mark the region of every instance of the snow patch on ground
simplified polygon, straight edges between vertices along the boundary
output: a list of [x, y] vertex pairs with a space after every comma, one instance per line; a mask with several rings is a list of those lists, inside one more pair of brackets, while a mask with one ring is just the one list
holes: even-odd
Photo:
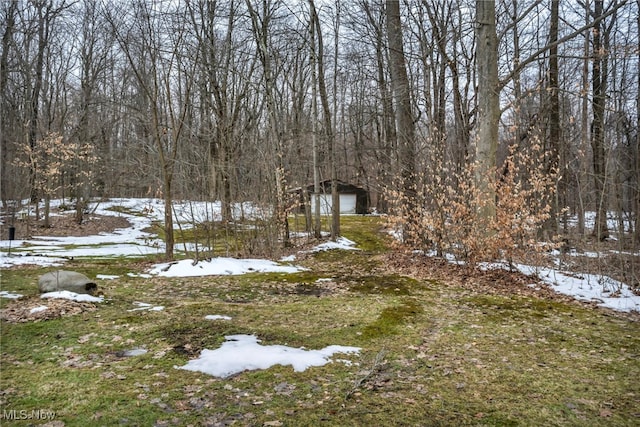
[[149, 278], [154, 277], [150, 274], [144, 273], [132, 273], [130, 272], [126, 274], [129, 277], [136, 277], [145, 278]]
[[6, 291], [0, 291], [0, 297], [6, 298], [9, 299], [17, 299], [23, 297], [23, 295], [15, 293], [11, 293]]
[[165, 306], [153, 306], [152, 304], [141, 302], [134, 302], [133, 304], [138, 307], [133, 309], [128, 310], [126, 310], [130, 312], [137, 311], [160, 311], [164, 310]]
[[358, 353], [361, 348], [334, 345], [326, 347], [320, 350], [308, 350], [280, 345], [274, 345], [264, 346], [259, 344], [260, 340], [255, 335], [231, 335], [224, 337], [227, 341], [222, 344], [220, 348], [213, 350], [203, 349], [199, 358], [189, 361], [186, 365], [175, 368], [193, 371], [202, 372], [213, 376], [225, 378], [247, 370], [267, 369], [275, 365], [292, 366], [295, 372], [301, 372], [312, 366], [322, 366], [331, 362], [330, 357], [336, 353]]
[[146, 354], [148, 350], [141, 348], [135, 348], [133, 349], [124, 351], [121, 353], [122, 357], [134, 357]]
[[562, 294], [571, 296], [578, 300], [596, 302], [599, 306], [623, 312], [640, 311], [640, 296], [634, 294], [630, 288], [625, 284], [606, 276], [587, 274], [576, 274], [564, 272], [548, 268], [538, 268], [518, 264], [517, 269], [525, 274], [535, 274], [545, 283], [551, 286], [554, 291]]
[[[164, 200], [156, 198], [141, 199], [135, 198], [113, 198], [106, 201], [90, 203], [89, 209], [98, 215], [123, 217], [129, 221], [131, 227], [114, 230], [112, 233], [101, 233], [97, 235], [76, 237], [35, 236], [27, 240], [0, 240], [0, 249], [6, 250], [11, 247], [13, 256], [9, 257], [6, 253], [0, 253], [0, 268], [9, 267], [15, 265], [32, 264], [44, 266], [58, 266], [65, 262], [65, 258], [96, 257], [140, 257], [164, 253], [164, 242], [153, 234], [144, 231], [155, 221], [164, 222]], [[188, 229], [204, 221], [221, 220], [221, 202], [187, 201], [175, 200], [172, 207], [176, 218], [174, 229]], [[259, 217], [266, 211], [246, 202], [233, 204], [232, 209], [233, 217], [250, 219]], [[51, 200], [52, 216], [59, 215], [55, 212], [57, 207], [65, 202], [62, 200]], [[175, 248], [179, 252], [181, 248]]]
[[282, 265], [269, 260], [259, 259], [240, 259], [219, 257], [196, 262], [192, 259], [188, 259], [175, 262], [158, 264], [153, 267], [149, 273], [155, 275], [166, 277], [187, 277], [217, 275], [237, 275], [249, 273], [260, 272], [293, 273], [303, 271], [303, 268], [294, 266]]
[[345, 250], [360, 250], [355, 247], [356, 243], [344, 237], [338, 237], [335, 242], [331, 241], [320, 244], [314, 247], [311, 251], [316, 252], [324, 251], [336, 249]]
[[[556, 269], [518, 264], [512, 266], [523, 274], [537, 277], [544, 283], [550, 286], [555, 292], [569, 296], [582, 301], [595, 302], [599, 306], [623, 312], [640, 311], [640, 296], [634, 294], [628, 285], [606, 276], [587, 274], [580, 274], [565, 272]], [[509, 266], [504, 263], [482, 263], [479, 268], [488, 269], [495, 269], [499, 268], [509, 270]]]
[[207, 320], [231, 320], [232, 318], [228, 316], [224, 315], [206, 315], [205, 318]]
[[48, 309], [48, 306], [47, 306], [42, 305], [35, 307], [30, 310], [29, 313], [32, 314], [39, 312], [40, 312], [44, 311]]
[[[66, 260], [63, 258], [52, 256], [32, 255], [17, 253], [13, 249], [10, 257], [6, 252], [0, 252], [0, 268], [5, 268], [22, 265], [37, 265], [47, 267], [62, 266]], [[5, 248], [4, 241], [0, 241], [0, 248]]]
[[95, 302], [100, 303], [104, 301], [104, 297], [96, 297], [86, 294], [80, 294], [64, 290], [62, 291], [58, 291], [41, 294], [41, 298], [45, 299], [52, 298], [62, 299], [66, 299], [78, 302]]
[[[115, 230], [111, 233], [79, 237], [59, 237], [39, 236], [28, 240], [0, 241], [0, 268], [7, 268], [18, 265], [33, 264], [43, 266], [60, 266], [70, 258], [91, 256], [102, 257], [136, 257], [164, 252], [164, 243], [155, 236], [145, 231], [154, 221], [164, 221], [164, 201], [160, 199], [115, 198], [92, 205], [96, 214], [126, 217], [132, 227]], [[629, 287], [608, 277], [564, 272], [559, 269], [544, 269], [527, 266], [518, 266], [526, 274], [535, 273], [557, 292], [570, 295], [580, 300], [593, 301], [604, 307], [622, 311], [640, 311], [640, 296], [633, 294]], [[195, 263], [190, 260], [155, 265], [150, 273], [126, 273], [130, 277], [151, 278], [155, 276], [178, 277], [216, 275], [231, 275], [255, 272], [269, 272], [292, 273], [304, 270], [300, 267], [280, 264], [267, 260], [246, 260], [230, 258], [216, 258]], [[176, 227], [186, 228], [201, 221], [220, 219], [220, 202], [203, 202], [175, 201], [174, 208], [178, 221]], [[357, 250], [356, 243], [340, 236], [336, 242], [325, 242], [314, 247], [311, 251], [316, 252], [335, 249], [348, 250]], [[260, 216], [264, 211], [245, 203], [234, 205], [234, 214], [247, 218]], [[20, 298], [8, 292], [0, 290], [0, 297]], [[295, 254], [281, 259], [281, 262], [292, 262], [296, 260]], [[586, 252], [574, 256], [597, 257], [598, 253]], [[113, 280], [118, 276], [98, 275], [100, 280]], [[593, 214], [588, 214], [586, 220], [589, 227], [593, 222]], [[450, 255], [445, 255], [451, 263], [461, 263]], [[64, 201], [51, 201], [53, 209]], [[613, 220], [610, 225], [612, 231], [618, 224]], [[438, 254], [421, 252], [430, 257]], [[11, 257], [6, 251], [11, 247]]]

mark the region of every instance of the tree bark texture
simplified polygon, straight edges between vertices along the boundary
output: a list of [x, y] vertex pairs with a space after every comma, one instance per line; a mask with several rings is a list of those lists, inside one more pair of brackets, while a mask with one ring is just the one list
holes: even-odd
[[478, 220], [485, 222], [495, 217], [496, 213], [495, 173], [500, 113], [499, 96], [498, 63], [498, 41], [496, 29], [495, 1], [476, 0], [476, 33], [477, 40], [476, 44], [477, 90], [477, 116], [476, 157], [477, 167], [475, 175], [477, 187], [481, 195], [482, 203], [478, 210]]
[[[403, 44], [402, 27], [400, 16], [400, 6], [399, 1], [389, 0], [386, 4], [387, 31], [391, 81], [395, 104], [396, 132], [398, 144], [398, 163], [399, 175], [401, 182], [400, 187], [402, 194], [403, 208], [408, 215], [409, 220], [408, 227], [412, 227], [410, 216], [414, 211], [416, 202], [415, 179], [415, 127], [411, 104], [411, 89], [408, 77]], [[406, 235], [411, 236], [411, 230], [407, 230]]]
[[[598, 240], [605, 240], [609, 235], [607, 221], [606, 167], [605, 144], [605, 116], [607, 81], [607, 55], [604, 44], [604, 26], [601, 21], [596, 21], [593, 31], [592, 95], [592, 110], [593, 118], [591, 126], [591, 142], [596, 211], [596, 216], [594, 225], [593, 234]], [[603, 0], [595, 0], [594, 7], [594, 16], [596, 20], [603, 14]]]

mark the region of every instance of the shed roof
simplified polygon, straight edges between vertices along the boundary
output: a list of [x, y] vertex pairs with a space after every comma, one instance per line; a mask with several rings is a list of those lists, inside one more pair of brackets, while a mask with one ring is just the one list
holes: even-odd
[[[337, 189], [338, 193], [362, 194], [366, 194], [368, 192], [363, 188], [337, 179]], [[329, 179], [320, 182], [320, 191], [323, 193], [327, 193], [331, 191], [332, 181]], [[314, 184], [311, 184], [306, 187], [307, 191], [313, 193], [314, 191]]]

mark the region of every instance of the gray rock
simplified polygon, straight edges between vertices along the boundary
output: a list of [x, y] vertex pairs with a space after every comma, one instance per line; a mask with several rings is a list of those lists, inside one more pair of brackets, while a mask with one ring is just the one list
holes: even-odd
[[57, 271], [47, 273], [41, 276], [38, 283], [40, 292], [43, 293], [65, 290], [77, 293], [88, 294], [93, 294], [97, 288], [97, 284], [86, 276], [80, 273], [72, 271], [59, 270]]

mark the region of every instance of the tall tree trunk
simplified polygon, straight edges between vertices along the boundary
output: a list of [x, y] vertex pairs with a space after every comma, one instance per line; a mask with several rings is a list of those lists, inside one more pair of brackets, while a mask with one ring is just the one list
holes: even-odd
[[415, 176], [415, 129], [411, 105], [411, 95], [404, 51], [400, 16], [399, 1], [389, 0], [386, 4], [387, 34], [388, 40], [392, 89], [394, 94], [396, 113], [396, 129], [398, 141], [398, 156], [402, 195], [407, 228], [404, 232], [406, 242], [410, 244], [416, 243], [417, 236], [414, 225], [415, 217], [413, 217], [416, 207]]
[[[38, 45], [35, 68], [34, 85], [32, 89], [30, 101], [30, 112], [28, 134], [28, 141], [31, 151], [35, 149], [37, 142], [40, 107], [40, 95], [43, 81], [44, 63], [44, 54], [48, 43], [50, 19], [50, 6], [44, 2], [37, 2], [38, 24], [37, 23]], [[30, 201], [36, 203], [36, 220], [39, 220], [39, 206], [38, 202], [40, 190], [36, 181], [38, 164], [34, 162], [30, 171], [29, 181], [30, 185]]]
[[[548, 143], [545, 154], [546, 162], [546, 169], [547, 173], [552, 174], [558, 173], [560, 150], [561, 133], [560, 126], [560, 108], [559, 93], [558, 70], [558, 47], [556, 43], [558, 39], [559, 0], [551, 0], [551, 7], [549, 41], [551, 45], [549, 52], [548, 84], [547, 88], [548, 100]], [[545, 238], [549, 239], [558, 233], [558, 205], [556, 196], [551, 194], [547, 201], [551, 208], [548, 219], [543, 225], [543, 234]], [[555, 195], [559, 189], [556, 188]]]
[[95, 51], [96, 45], [95, 21], [96, 15], [96, 2], [85, 1], [82, 22], [82, 45], [80, 51], [80, 59], [81, 69], [80, 84], [81, 88], [79, 109], [80, 116], [76, 132], [76, 137], [79, 149], [84, 155], [77, 159], [76, 174], [77, 178], [75, 187], [76, 207], [75, 222], [81, 225], [84, 219], [84, 212], [90, 197], [90, 172], [91, 165], [85, 163], [88, 154], [84, 146], [94, 140], [90, 127], [93, 126], [92, 119], [94, 105], [93, 94], [98, 71], [100, 67], [98, 55]]
[[[635, 183], [632, 194], [635, 194], [635, 223], [633, 240], [636, 245], [640, 245], [640, 73], [637, 73], [637, 83], [636, 106], [636, 131], [635, 154], [635, 165], [634, 169]], [[638, 60], [640, 63], [640, 38], [639, 38], [637, 48], [638, 56]], [[637, 28], [640, 28], [640, 12], [637, 17]], [[640, 0], [637, 0], [637, 7], [640, 11]]]
[[[213, 196], [220, 199], [222, 221], [226, 224], [232, 220], [232, 213], [231, 176], [232, 162], [233, 104], [235, 100], [229, 98], [229, 76], [231, 72], [231, 64], [232, 56], [231, 49], [233, 42], [232, 36], [235, 28], [236, 12], [235, 2], [230, 0], [224, 43], [220, 45], [215, 22], [218, 4], [216, 1], [208, 1], [204, 4], [206, 19], [205, 35], [203, 46], [203, 58], [206, 64], [208, 80], [206, 85], [208, 107], [213, 109], [212, 113], [215, 117], [215, 137], [210, 142], [210, 161], [212, 168], [210, 177]], [[213, 96], [213, 101], [208, 98]]]
[[[337, 150], [338, 150], [336, 137], [337, 129], [334, 127], [332, 129], [332, 137], [331, 142], [332, 146], [331, 157], [332, 200], [332, 237], [334, 241], [340, 234], [340, 198], [338, 192], [338, 177]], [[341, 10], [340, 0], [335, 0], [336, 18], [334, 30], [334, 50], [333, 73], [333, 125], [337, 126], [337, 118], [338, 110], [337, 106], [338, 94], [338, 84], [337, 86], [340, 39], [339, 37], [340, 31], [340, 8]], [[320, 22], [318, 19], [316, 23], [320, 29]], [[341, 106], [344, 110], [344, 101]], [[320, 43], [322, 38], [320, 33]], [[344, 136], [344, 131], [340, 133]], [[344, 120], [341, 125], [344, 126]]]
[[254, 38], [257, 46], [258, 56], [262, 65], [264, 76], [265, 97], [268, 115], [268, 140], [272, 142], [273, 146], [275, 193], [274, 217], [278, 231], [279, 237], [285, 247], [289, 245], [289, 234], [287, 213], [285, 203], [285, 181], [282, 143], [278, 128], [278, 121], [275, 94], [275, 79], [268, 42], [269, 23], [272, 17], [269, 2], [264, 0], [262, 4], [262, 15], [261, 19], [249, 0], [245, 0], [251, 20]]
[[607, 61], [605, 49], [603, 42], [603, 34], [604, 24], [597, 19], [603, 14], [603, 0], [595, 0], [594, 9], [594, 16], [595, 20], [593, 35], [592, 98], [592, 108], [593, 116], [591, 138], [594, 178], [594, 187], [596, 199], [596, 213], [593, 234], [598, 240], [605, 240], [609, 235], [607, 224], [607, 200], [605, 188], [606, 180], [605, 133], [605, 114], [607, 78], [606, 73]]
[[495, 1], [487, 0], [476, 0], [477, 40], [476, 45], [477, 77], [478, 81], [477, 98], [478, 107], [477, 118], [476, 158], [477, 166], [475, 177], [477, 187], [480, 192], [483, 204], [477, 211], [479, 223], [485, 223], [495, 218], [496, 210], [495, 176], [496, 156], [498, 141], [498, 131], [500, 115], [499, 100], [498, 57], [498, 41], [496, 29]]
[[332, 205], [331, 210], [331, 239], [335, 241], [340, 234], [340, 215], [339, 196], [337, 190], [337, 175], [335, 145], [335, 134], [333, 128], [326, 86], [324, 68], [324, 48], [323, 43], [322, 30], [313, 0], [309, 0], [312, 20], [316, 30], [318, 53], [316, 59], [317, 68], [318, 88], [323, 112], [324, 126], [324, 133], [326, 137], [328, 150], [328, 154], [330, 166]]
[[[147, 124], [150, 131], [150, 138], [158, 153], [164, 203], [165, 258], [169, 260], [173, 260], [175, 243], [173, 224], [173, 182], [178, 153], [178, 148], [186, 121], [186, 116], [191, 104], [191, 93], [199, 51], [195, 51], [195, 59], [188, 61], [189, 69], [182, 67], [188, 65], [183, 56], [183, 34], [178, 34], [173, 44], [169, 44], [170, 39], [163, 39], [156, 25], [165, 16], [151, 14], [148, 9], [149, 5], [142, 0], [134, 4], [140, 13], [135, 16], [127, 16], [130, 20], [140, 19], [139, 26], [143, 31], [141, 36], [148, 43], [141, 48], [142, 52], [136, 52], [130, 39], [131, 35], [113, 15], [108, 15], [107, 19], [134, 75], [143, 95], [141, 99], [148, 105], [149, 113]], [[133, 55], [140, 53], [146, 55], [147, 61], [142, 61]], [[161, 60], [161, 52], [168, 55]], [[175, 81], [181, 82], [174, 86]]]
[[[584, 37], [584, 57], [582, 67], [581, 92], [582, 92], [581, 101], [581, 127], [580, 152], [585, 153], [589, 144], [589, 89], [590, 35], [591, 31], [586, 31]], [[588, 164], [583, 153], [579, 158], [579, 169], [577, 179], [577, 208], [577, 223], [578, 233], [581, 239], [586, 235], [585, 228], [585, 197], [583, 189], [588, 180], [587, 174]], [[589, 0], [586, 0], [585, 13], [586, 24], [588, 25], [590, 20], [590, 9]]]
[[[374, 31], [375, 35], [376, 71], [381, 107], [382, 107], [381, 130], [378, 134], [377, 147], [376, 151], [382, 154], [378, 158], [378, 168], [376, 172], [382, 190], [387, 190], [391, 188], [393, 176], [392, 172], [388, 166], [392, 164], [393, 158], [393, 151], [397, 144], [397, 134], [395, 126], [395, 120], [393, 108], [393, 99], [387, 80], [385, 69], [386, 62], [383, 23], [377, 20], [378, 16], [371, 8], [370, 0], [363, 0], [361, 4], [366, 15], [367, 20]], [[379, 212], [388, 212], [388, 201], [383, 191], [378, 191], [377, 203], [376, 207]]]
[[174, 252], [175, 240], [173, 225], [173, 216], [172, 189], [173, 177], [172, 166], [166, 165], [164, 167], [165, 171], [163, 177], [164, 214], [165, 248], [165, 256], [167, 260], [172, 260]]
[[[158, 151], [162, 176], [163, 187], [164, 213], [165, 257], [168, 261], [173, 259], [175, 241], [173, 225], [173, 217], [172, 190], [174, 161], [169, 156], [165, 148], [164, 138], [171, 138], [171, 130], [162, 127], [160, 123], [160, 116], [158, 104], [158, 100], [154, 99], [151, 106], [152, 112], [153, 138]], [[157, 88], [154, 92], [157, 94]]]
[[317, 60], [315, 36], [316, 27], [314, 18], [315, 10], [313, 6], [313, 2], [310, 0], [311, 11], [312, 15], [309, 22], [310, 40], [310, 59], [312, 94], [312, 111], [311, 115], [312, 127], [312, 155], [313, 163], [314, 207], [313, 217], [314, 219], [314, 237], [321, 238], [321, 207], [319, 157], [319, 153], [317, 131], [318, 110], [317, 101], [317, 70], [316, 66]]
[[[9, 197], [9, 193], [7, 186], [9, 179], [8, 166], [9, 168], [9, 139], [7, 135], [10, 122], [10, 111], [7, 105], [9, 98], [7, 91], [8, 75], [8, 56], [14, 30], [16, 9], [18, 4], [16, 1], [11, 1], [8, 6], [6, 17], [5, 30], [2, 37], [2, 51], [0, 55], [0, 154], [1, 158], [0, 162], [0, 180], [3, 184], [0, 187], [0, 198], [2, 206], [6, 207]], [[15, 193], [10, 196], [15, 197]]]

